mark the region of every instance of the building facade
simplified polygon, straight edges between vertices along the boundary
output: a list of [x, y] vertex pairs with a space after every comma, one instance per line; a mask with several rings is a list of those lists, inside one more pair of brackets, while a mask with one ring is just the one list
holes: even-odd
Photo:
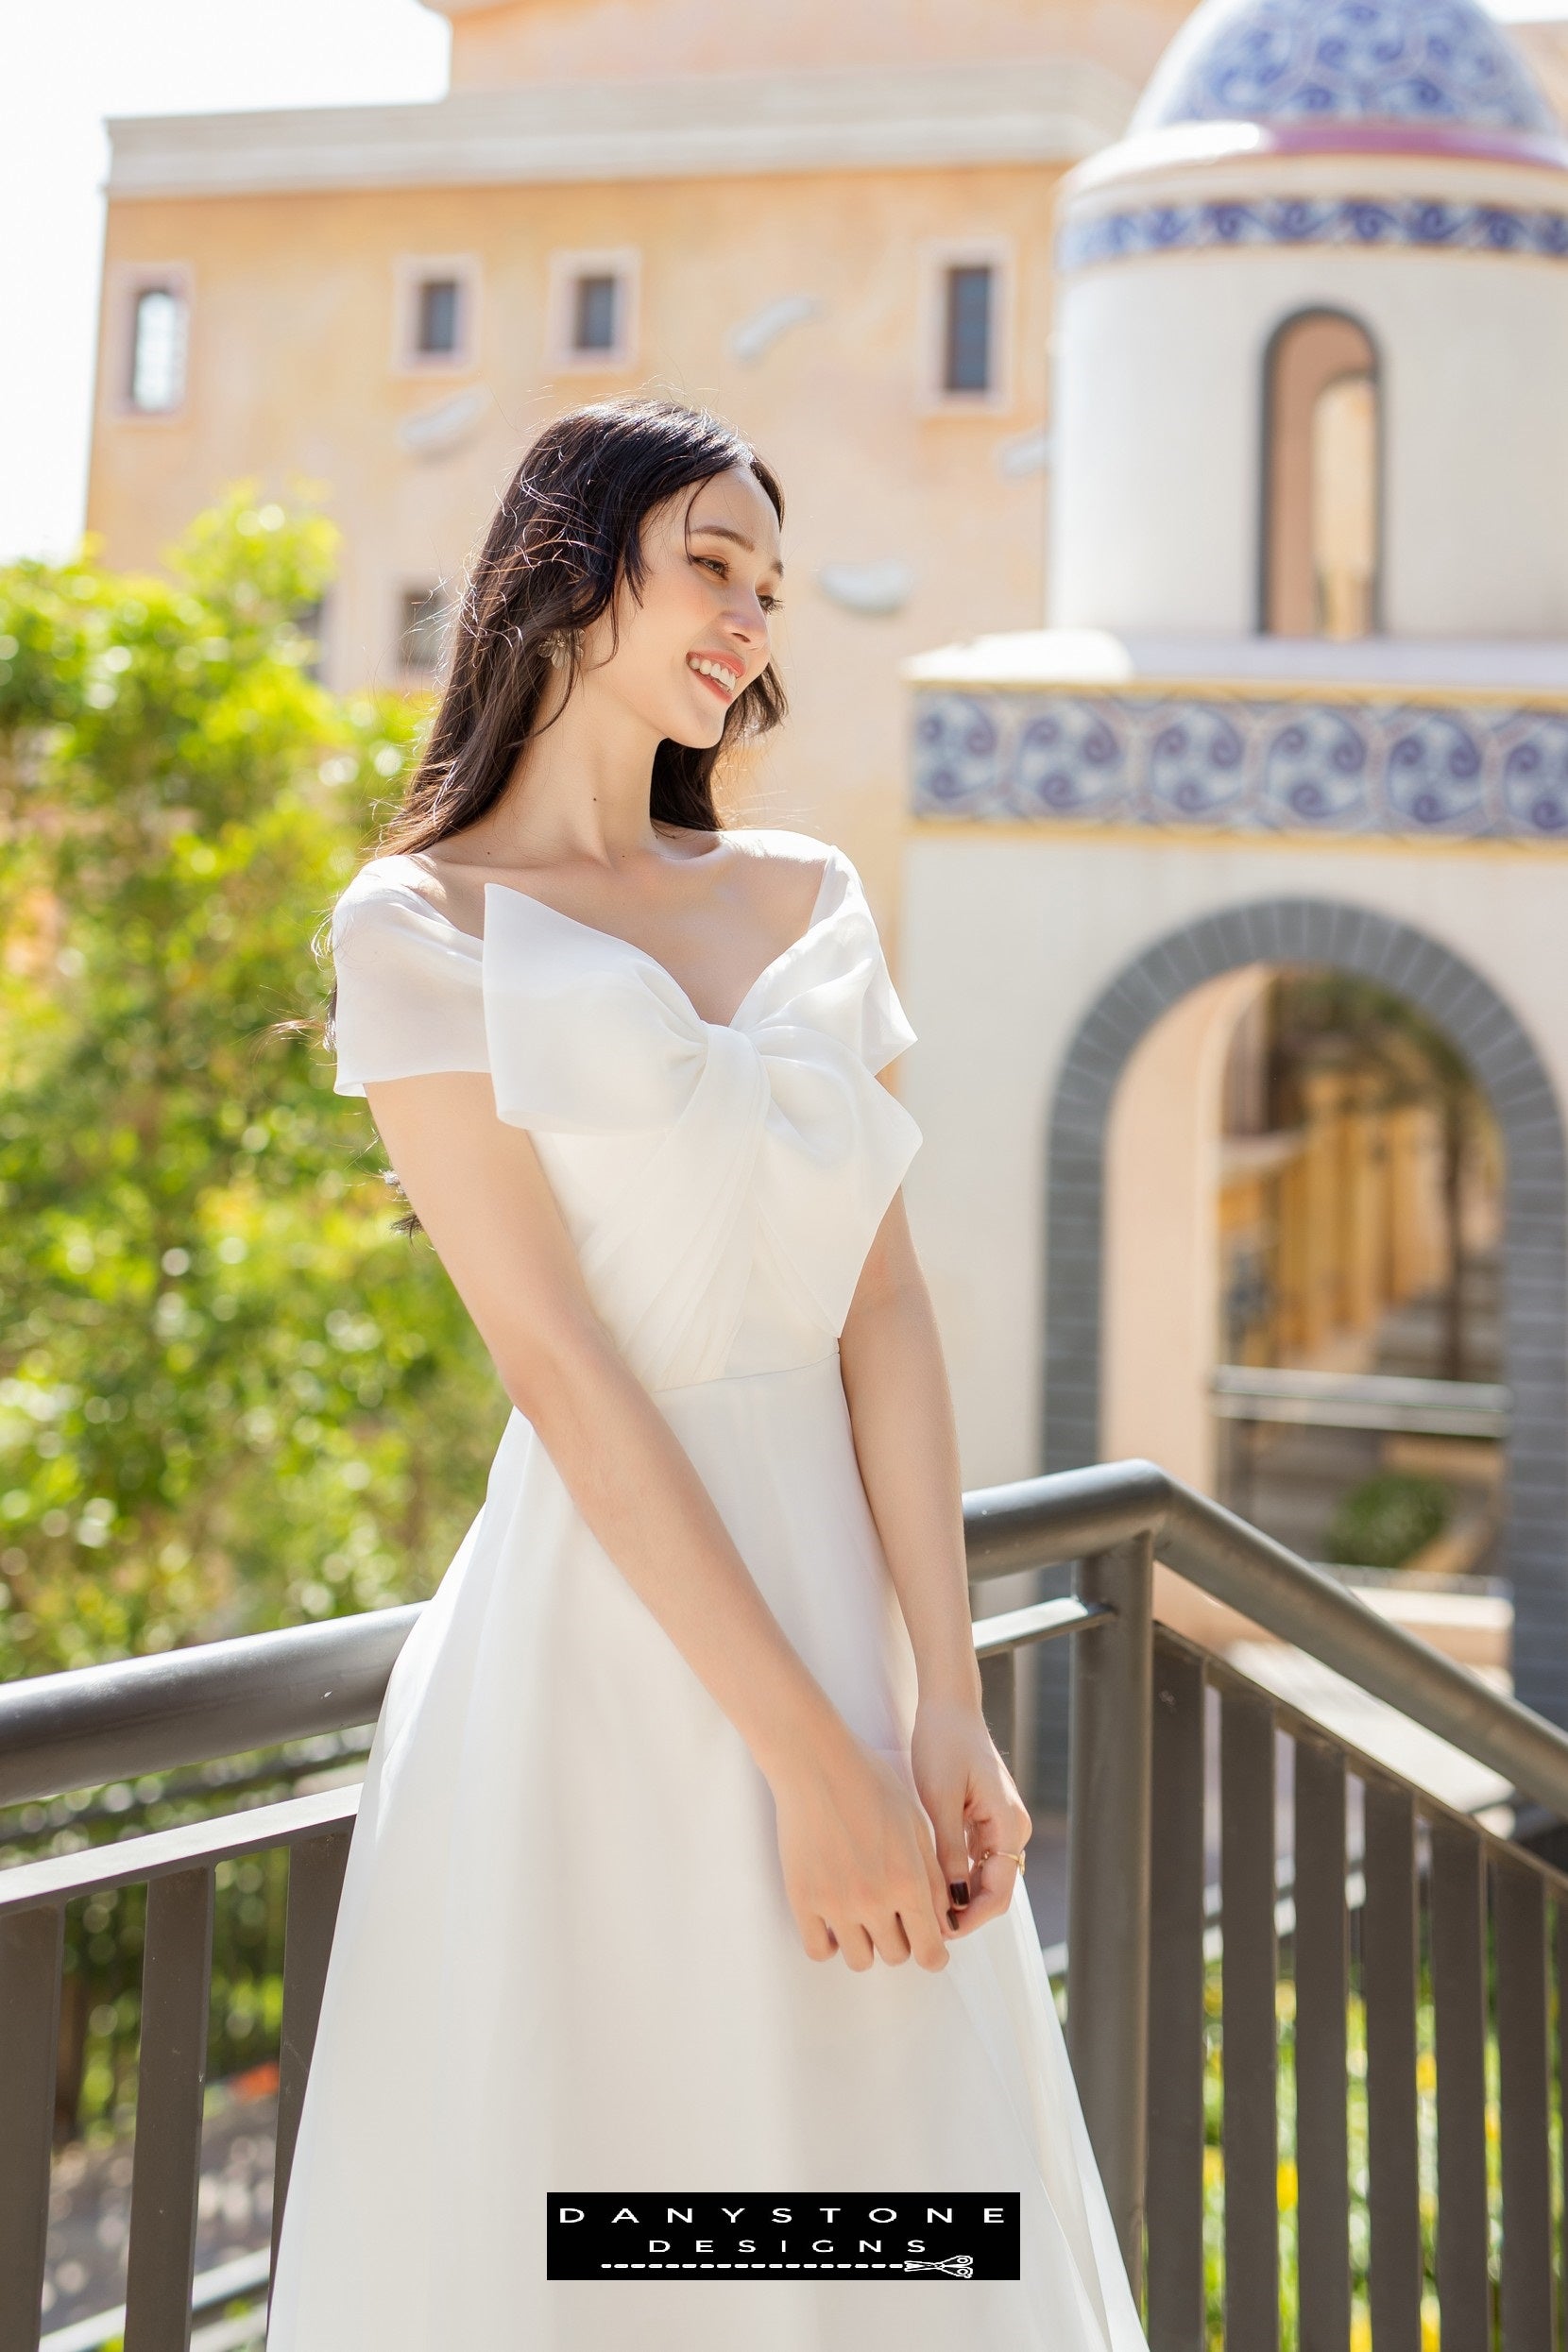
[[[1568, 787], [1568, 159], [1552, 97], [1568, 90], [1561, 27], [1503, 29], [1469, 0], [872, 0], [848, 15], [816, 0], [738, 23], [716, 0], [442, 0], [453, 31], [451, 94], [435, 104], [114, 124], [89, 520], [113, 563], [148, 564], [227, 482], [314, 483], [345, 534], [345, 564], [320, 628], [331, 683], [429, 687], [453, 586], [523, 443], [549, 416], [580, 401], [653, 388], [715, 406], [753, 437], [784, 477], [789, 575], [779, 650], [794, 716], [736, 785], [735, 813], [837, 839], [862, 867], [920, 1039], [899, 1081], [927, 1137], [908, 1190], [951, 1366], [968, 1485], [1135, 1451], [1213, 1489], [1228, 1305], [1270, 1219], [1281, 1287], [1264, 1353], [1320, 1350], [1433, 1276], [1432, 1134], [1411, 1115], [1372, 1133], [1353, 1085], [1325, 1074], [1300, 1137], [1227, 1135], [1224, 1104], [1236, 1039], [1282, 972], [1320, 966], [1400, 993], [1461, 1055], [1490, 1104], [1501, 1158], [1502, 1375], [1511, 1397], [1508, 1536], [1521, 1696], [1568, 1723], [1568, 1036], [1561, 1025]], [[1061, 1721], [1042, 1651], [1033, 1737]]]
[[1043, 8], [1004, 0], [937, 10], [917, 0], [872, 0], [847, 14], [824, 1], [737, 18], [717, 0], [520, 0], [488, 8], [444, 0], [453, 32], [451, 94], [435, 104], [114, 123], [89, 517], [112, 563], [151, 565], [197, 508], [234, 477], [258, 476], [274, 494], [314, 481], [345, 536], [345, 568], [322, 620], [325, 674], [333, 685], [427, 685], [439, 652], [441, 610], [525, 440], [564, 405], [649, 387], [715, 406], [757, 440], [786, 486], [790, 579], [780, 643], [794, 721], [744, 782], [744, 812], [834, 837], [859, 861], [890, 935], [895, 933], [907, 731], [898, 659], [958, 632], [1030, 625], [1043, 607], [1048, 448], [1052, 192], [1064, 169], [1114, 138], [1183, 10], [1179, 0]]
[[924, 1044], [906, 1098], [928, 1132], [911, 1192], [948, 1327], [972, 1477], [1142, 1452], [1213, 1491], [1225, 1243], [1222, 1093], [1229, 1048], [1258, 993], [1278, 972], [1321, 967], [1395, 993], [1443, 1037], [1491, 1103], [1504, 1156], [1503, 1370], [1511, 1413], [1506, 1569], [1515, 1607], [1513, 1673], [1527, 1702], [1568, 1722], [1568, 1191], [1564, 1185], [1563, 916], [1568, 907], [1568, 152], [1544, 93], [1500, 26], [1458, 0], [1205, 0], [1159, 67], [1123, 141], [1075, 169], [1060, 192], [1049, 621], [1044, 630], [958, 643], [908, 664], [916, 724], [901, 935], [908, 998]]

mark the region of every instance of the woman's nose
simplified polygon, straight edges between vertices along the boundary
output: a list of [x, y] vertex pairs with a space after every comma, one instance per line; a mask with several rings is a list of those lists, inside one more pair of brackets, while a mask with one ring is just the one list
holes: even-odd
[[766, 640], [768, 630], [767, 616], [757, 595], [753, 594], [737, 600], [727, 618], [732, 628], [749, 642], [759, 643]]

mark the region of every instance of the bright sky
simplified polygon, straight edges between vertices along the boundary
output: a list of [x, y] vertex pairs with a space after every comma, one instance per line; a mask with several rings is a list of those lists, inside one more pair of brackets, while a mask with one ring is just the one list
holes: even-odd
[[105, 116], [428, 99], [445, 90], [450, 33], [444, 21], [412, 0], [0, 0], [0, 215], [10, 227], [0, 247], [0, 316], [9, 328], [0, 358], [0, 562], [21, 554], [63, 554], [75, 545], [82, 520], [102, 230], [101, 183], [109, 163]]
[[[0, 251], [0, 315], [10, 328], [0, 366], [0, 562], [19, 554], [61, 554], [74, 545], [81, 524], [99, 267], [107, 115], [416, 100], [440, 95], [446, 81], [448, 27], [415, 0], [0, 0], [0, 217], [11, 225]], [[1510, 19], [1564, 14], [1568, 0], [1498, 0], [1497, 13]]]

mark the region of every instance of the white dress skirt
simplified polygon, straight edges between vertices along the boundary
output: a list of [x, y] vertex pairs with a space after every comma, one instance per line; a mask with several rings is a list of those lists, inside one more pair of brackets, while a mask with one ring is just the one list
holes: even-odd
[[[483, 1505], [395, 1666], [376, 1732], [348, 1866], [281, 2236], [268, 2352], [1146, 2352], [1021, 1881], [1006, 1915], [949, 1945], [945, 1970], [809, 1959], [785, 1896], [770, 1790], [739, 1733], [588, 1528], [529, 1423], [514, 1411], [493, 1461]], [[435, 1069], [487, 1071], [500, 1117], [532, 1133], [599, 1312], [684, 1446], [784, 1631], [853, 1730], [909, 1779], [914, 1663], [855, 1456], [837, 1345], [864, 1254], [919, 1143], [919, 1129], [874, 1074], [912, 1041], [854, 866], [831, 849], [808, 930], [763, 972], [728, 1025], [707, 1024], [655, 959], [503, 883], [486, 886], [483, 941], [435, 912], [398, 856], [371, 860], [333, 910], [338, 1093]], [[1020, 2277], [785, 2275], [548, 2278], [546, 2201], [554, 2192], [1014, 2192], [1021, 2200]], [[803, 837], [753, 828], [725, 836], [749, 850], [823, 854]]]

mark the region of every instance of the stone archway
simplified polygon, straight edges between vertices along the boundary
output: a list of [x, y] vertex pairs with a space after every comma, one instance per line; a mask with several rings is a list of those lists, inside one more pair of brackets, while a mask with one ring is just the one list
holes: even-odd
[[[1505, 1141], [1504, 1376], [1512, 1393], [1505, 1565], [1513, 1588], [1515, 1691], [1524, 1703], [1568, 1729], [1568, 1168], [1560, 1107], [1536, 1048], [1517, 1016], [1488, 981], [1441, 942], [1371, 910], [1328, 900], [1278, 898], [1219, 911], [1161, 938], [1136, 957], [1093, 1005], [1073, 1035], [1055, 1089], [1048, 1139], [1044, 1461], [1048, 1471], [1077, 1467], [1099, 1458], [1105, 1156], [1109, 1112], [1126, 1062], [1144, 1033], [1195, 986], [1251, 963], [1331, 965], [1399, 992], [1445, 1032], [1487, 1093]], [[1048, 1783], [1055, 1780], [1065, 1677], [1049, 1645], [1039, 1653], [1045, 1711], [1038, 1760]]]

